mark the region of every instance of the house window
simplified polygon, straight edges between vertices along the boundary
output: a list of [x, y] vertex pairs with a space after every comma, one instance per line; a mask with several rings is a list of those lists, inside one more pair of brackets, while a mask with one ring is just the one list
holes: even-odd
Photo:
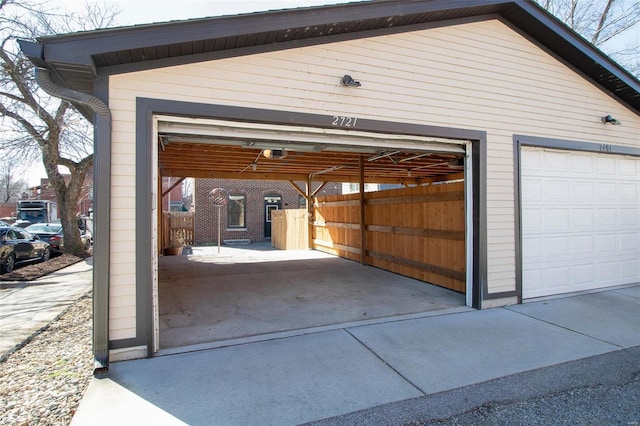
[[229, 194], [229, 201], [227, 207], [228, 228], [246, 228], [246, 196], [243, 194]]

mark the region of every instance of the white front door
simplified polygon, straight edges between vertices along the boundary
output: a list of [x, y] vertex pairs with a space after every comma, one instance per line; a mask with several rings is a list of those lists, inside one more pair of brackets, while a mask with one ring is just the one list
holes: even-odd
[[522, 295], [523, 299], [640, 282], [640, 158], [629, 156], [523, 147], [521, 153]]

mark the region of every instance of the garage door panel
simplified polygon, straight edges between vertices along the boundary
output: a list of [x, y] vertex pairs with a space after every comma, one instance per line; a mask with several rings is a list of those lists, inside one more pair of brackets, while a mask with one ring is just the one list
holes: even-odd
[[634, 185], [634, 184], [630, 182], [628, 183], [621, 183], [618, 188], [620, 192], [620, 202], [623, 204], [631, 204], [635, 200], [637, 200], [638, 196], [638, 185]]
[[636, 176], [640, 173], [640, 169], [639, 171], [640, 166], [637, 162], [631, 159], [621, 159], [620, 164], [619, 171], [620, 175], [626, 175], [631, 177]]
[[570, 225], [569, 220], [570, 216], [570, 212], [568, 208], [547, 208], [542, 210], [543, 218], [542, 223], [545, 231], [567, 232], [566, 231]]
[[595, 224], [594, 215], [595, 217], [595, 209], [591, 208], [573, 208], [572, 211], [572, 227], [571, 231], [575, 232], [586, 231], [592, 231]]
[[570, 278], [569, 269], [571, 268], [564, 266], [558, 267], [550, 267], [546, 268], [543, 272], [543, 276], [545, 281], [549, 289], [558, 288], [566, 288], [569, 284], [569, 276]]
[[591, 173], [594, 171], [593, 158], [589, 156], [571, 156], [571, 172], [584, 172]]
[[616, 218], [617, 216], [617, 210], [610, 208], [604, 208], [604, 207], [597, 210], [597, 223], [594, 232], [603, 231], [615, 231], [617, 228]]
[[593, 279], [595, 272], [595, 264], [584, 264], [582, 265], [575, 265], [573, 268], [573, 275], [574, 279], [573, 284], [580, 286], [588, 285]]
[[605, 256], [615, 254], [616, 250], [616, 239], [617, 239], [615, 235], [605, 234], [607, 235], [597, 235], [597, 251], [599, 256]]
[[569, 196], [569, 183], [558, 179], [549, 179], [544, 181], [543, 190], [546, 195], [546, 199], [550, 201], [558, 200], [556, 201], [566, 200]]
[[620, 274], [618, 273], [619, 263], [612, 261], [610, 262], [603, 262], [598, 264], [598, 268], [597, 273], [598, 279], [603, 285], [610, 284], [608, 283], [614, 284], [616, 280]]
[[592, 205], [593, 203], [595, 190], [593, 182], [581, 181], [575, 181], [571, 183], [571, 190], [569, 198], [572, 204], [583, 204]]
[[594, 153], [563, 151], [525, 147], [521, 150], [521, 173], [522, 285], [523, 298], [527, 298], [600, 288], [640, 281], [640, 190], [640, 158]]
[[623, 279], [627, 279], [631, 280], [638, 276], [640, 267], [640, 262], [636, 259], [632, 259], [621, 262], [621, 276]]
[[612, 177], [616, 176], [616, 159], [611, 156], [602, 156], [596, 158], [595, 169], [596, 173], [603, 175], [608, 175]]
[[569, 163], [569, 158], [567, 153], [561, 152], [545, 152], [541, 160], [542, 161], [541, 165], [543, 170], [564, 172], [568, 169]]
[[633, 256], [637, 253], [640, 247], [640, 232], [631, 232], [620, 235], [620, 247], [622, 252]]
[[579, 255], [592, 257], [594, 250], [594, 239], [593, 235], [578, 235], [569, 237], [570, 245], [570, 253], [574, 255]]
[[632, 208], [626, 209], [620, 209], [620, 228], [627, 230], [633, 230], [638, 228], [640, 219], [638, 209]]
[[611, 202], [615, 202], [618, 198], [616, 192], [617, 185], [612, 182], [598, 182], [596, 191], [597, 197], [596, 201], [600, 206], [604, 201], [604, 203]]

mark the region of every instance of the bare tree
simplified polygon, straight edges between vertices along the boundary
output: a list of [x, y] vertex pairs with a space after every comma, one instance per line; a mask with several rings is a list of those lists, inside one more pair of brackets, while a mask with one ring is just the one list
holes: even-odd
[[637, 77], [640, 76], [640, 41], [637, 30], [640, 22], [640, 1], [636, 0], [535, 0], [543, 7], [623, 66]]
[[[43, 163], [50, 184], [56, 194], [65, 240], [65, 253], [82, 253], [83, 249], [76, 219], [77, 206], [85, 176], [93, 164], [92, 127], [69, 102], [49, 96], [40, 90], [35, 80], [31, 63], [21, 54], [16, 43], [16, 39], [34, 39], [41, 36], [59, 33], [100, 28], [112, 25], [118, 11], [112, 7], [102, 7], [87, 3], [86, 14], [68, 13], [48, 9], [44, 0], [0, 0], [0, 123], [3, 129], [0, 149], [20, 159], [24, 165], [40, 159]], [[66, 180], [63, 171], [68, 171], [69, 176]]]
[[22, 192], [26, 189], [26, 184], [25, 180], [19, 178], [19, 174], [20, 172], [10, 160], [5, 160], [0, 166], [0, 203], [6, 203], [17, 200]]
[[193, 206], [193, 178], [188, 178], [183, 181], [182, 186], [182, 200], [184, 208], [188, 211], [191, 211], [191, 207]]

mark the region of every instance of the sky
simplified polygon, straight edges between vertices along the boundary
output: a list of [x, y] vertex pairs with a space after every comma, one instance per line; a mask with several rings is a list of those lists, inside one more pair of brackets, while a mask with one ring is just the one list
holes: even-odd
[[[117, 19], [118, 26], [124, 26], [147, 23], [226, 15], [289, 8], [303, 7], [342, 3], [346, 3], [350, 0], [237, 0], [233, 1], [221, 0], [183, 0], [179, 1], [171, 0], [101, 0], [107, 5], [116, 5], [121, 11]], [[78, 9], [83, 7], [85, 0], [56, 0], [66, 7]]]

